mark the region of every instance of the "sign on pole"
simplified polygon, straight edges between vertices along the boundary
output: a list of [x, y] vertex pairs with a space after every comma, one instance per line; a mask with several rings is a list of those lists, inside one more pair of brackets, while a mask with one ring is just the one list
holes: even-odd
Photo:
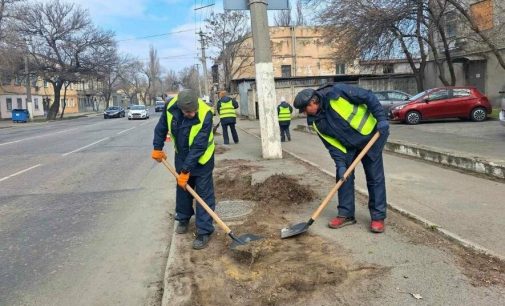
[[[225, 10], [249, 10], [249, 0], [224, 0], [223, 2], [223, 6]], [[285, 10], [289, 9], [289, 0], [262, 0], [268, 3], [267, 6], [267, 10]]]

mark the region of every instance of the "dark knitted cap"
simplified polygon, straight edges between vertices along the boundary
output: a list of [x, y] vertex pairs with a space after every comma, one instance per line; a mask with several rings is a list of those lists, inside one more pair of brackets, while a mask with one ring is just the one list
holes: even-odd
[[188, 89], [181, 91], [178, 95], [177, 104], [179, 108], [183, 111], [194, 112], [198, 110], [198, 97], [197, 93], [193, 90], [189, 89]]

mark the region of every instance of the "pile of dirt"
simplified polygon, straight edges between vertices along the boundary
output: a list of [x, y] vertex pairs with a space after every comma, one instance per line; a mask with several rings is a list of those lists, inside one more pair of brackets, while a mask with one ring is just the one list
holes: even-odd
[[307, 203], [313, 200], [315, 196], [314, 192], [309, 187], [300, 185], [297, 179], [293, 178], [293, 177], [281, 174], [281, 175], [276, 174], [267, 178], [264, 182], [253, 185], [251, 189], [250, 200], [266, 203], [274, 204], [287, 205]]
[[229, 150], [230, 149], [223, 147], [225, 146], [217, 145], [216, 144], [215, 151], [214, 153], [217, 154], [222, 154]]

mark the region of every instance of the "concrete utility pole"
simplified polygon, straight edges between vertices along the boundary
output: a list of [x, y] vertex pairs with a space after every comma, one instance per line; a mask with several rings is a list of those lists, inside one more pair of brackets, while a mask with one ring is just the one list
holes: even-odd
[[277, 104], [276, 98], [274, 77], [269, 32], [267, 12], [267, 2], [264, 0], [249, 0], [249, 6], [251, 17], [251, 26], [253, 37], [255, 65], [257, 94], [258, 98], [262, 148], [262, 152], [263, 158], [272, 159], [282, 158], [282, 149], [280, 141], [280, 130], [278, 125], [278, 121], [276, 108]]
[[199, 68], [199, 64], [196, 64], [198, 77], [198, 84], [199, 92], [199, 96], [202, 97], [201, 84], [200, 79]]
[[207, 68], [205, 50], [205, 44], [204, 35], [202, 31], [200, 29], [199, 36], [200, 34], [201, 50], [202, 55], [201, 59], [203, 68], [204, 78], [204, 95], [209, 96], [208, 85]]

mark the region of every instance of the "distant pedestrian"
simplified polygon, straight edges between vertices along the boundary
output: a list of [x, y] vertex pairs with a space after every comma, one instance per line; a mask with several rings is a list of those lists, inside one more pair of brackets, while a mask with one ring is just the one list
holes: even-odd
[[[336, 164], [336, 174], [337, 180], [343, 179], [348, 167], [377, 131], [380, 133], [380, 137], [363, 158], [362, 163], [365, 172], [369, 198], [368, 205], [371, 217], [370, 230], [376, 233], [384, 232], [384, 220], [386, 216], [386, 192], [382, 153], [385, 144], [389, 133], [389, 124], [380, 103], [373, 93], [368, 90], [343, 84], [330, 84], [317, 89], [305, 89], [298, 93], [293, 105], [302, 112], [306, 112], [308, 123], [314, 128]], [[356, 223], [355, 216], [355, 205], [354, 172], [347, 177], [345, 182], [338, 191], [338, 215], [329, 222], [328, 226], [333, 229]]]
[[293, 109], [293, 108], [290, 104], [286, 102], [284, 97], [281, 97], [281, 103], [278, 105], [277, 110], [279, 124], [281, 136], [281, 142], [285, 142], [286, 140], [286, 136], [288, 141], [291, 141], [291, 138], [289, 129], [291, 121], [291, 116]]
[[235, 125], [236, 123], [236, 114], [235, 109], [239, 108], [236, 100], [231, 98], [227, 96], [225, 91], [221, 91], [219, 94], [219, 99], [217, 105], [217, 110], [220, 117], [220, 122], [222, 127], [224, 144], [229, 145], [228, 128], [229, 126], [232, 136], [233, 140], [235, 144], [239, 143], [239, 140]]
[[[212, 121], [213, 117], [210, 108], [203, 100], [199, 99], [195, 91], [191, 90], [184, 90], [169, 101], [154, 131], [152, 158], [159, 162], [167, 158], [163, 148], [167, 133], [172, 136], [175, 149], [175, 167], [179, 175], [176, 190], [176, 213], [175, 218], [178, 222], [176, 233], [183, 234], [188, 231], [190, 218], [195, 214], [192, 195], [185, 190], [188, 183], [209, 206], [213, 211], [216, 205], [213, 181], [214, 157], [215, 146], [212, 128]], [[202, 249], [206, 247], [214, 228], [212, 218], [200, 205], [196, 205], [196, 237], [193, 243], [193, 249]]]

